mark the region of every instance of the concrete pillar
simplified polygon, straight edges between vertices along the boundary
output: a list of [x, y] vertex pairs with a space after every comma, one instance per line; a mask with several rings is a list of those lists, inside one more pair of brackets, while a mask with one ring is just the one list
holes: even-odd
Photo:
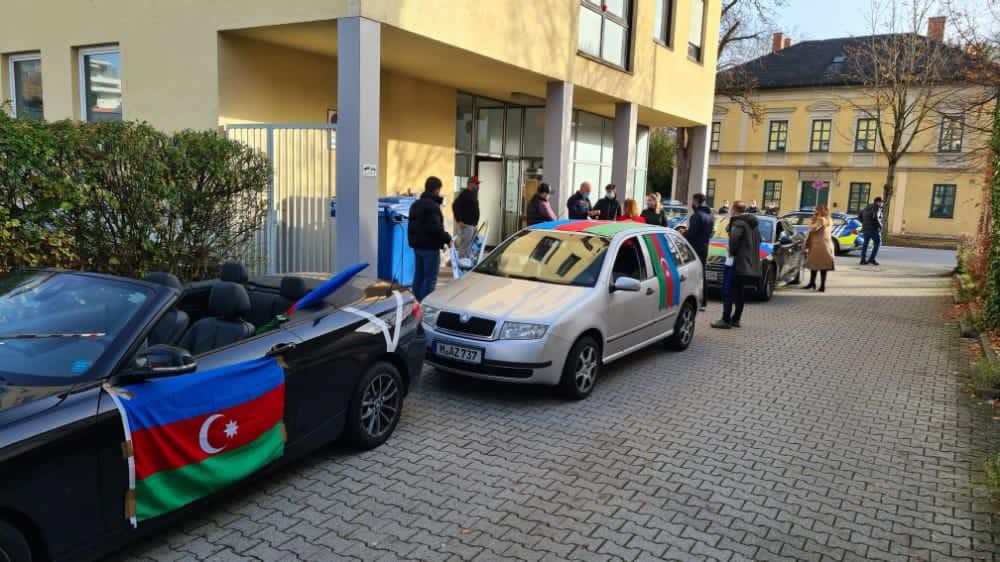
[[337, 200], [335, 268], [338, 272], [360, 262], [367, 262], [371, 267], [363, 273], [374, 276], [377, 272], [378, 239], [377, 216], [377, 203], [379, 188], [378, 167], [379, 161], [380, 99], [380, 23], [360, 17], [348, 17], [337, 20], [338, 61], [337, 104], [338, 117], [336, 159], [336, 178]]
[[572, 183], [571, 157], [571, 134], [573, 91], [573, 84], [568, 82], [549, 82], [547, 86], [545, 113], [543, 158], [543, 181], [551, 187], [550, 203], [559, 218], [567, 217], [566, 201], [575, 188]]
[[[636, 198], [634, 182], [635, 170], [636, 135], [638, 107], [635, 103], [621, 102], [616, 104], [614, 127], [612, 174], [612, 181], [618, 188], [619, 197], [623, 202], [625, 198]], [[640, 198], [645, 194], [639, 194]]]
[[689, 128], [689, 137], [690, 173], [688, 185], [682, 201], [688, 201], [693, 193], [704, 193], [706, 188], [706, 181], [708, 177], [710, 138], [710, 126], [699, 126]]

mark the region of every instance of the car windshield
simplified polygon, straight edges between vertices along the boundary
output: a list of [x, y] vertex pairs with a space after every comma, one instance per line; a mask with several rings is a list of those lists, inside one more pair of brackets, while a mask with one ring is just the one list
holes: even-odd
[[477, 273], [519, 279], [524, 279], [556, 284], [591, 287], [595, 285], [599, 276], [609, 244], [608, 240], [602, 237], [578, 233], [537, 230], [524, 230], [513, 236], [492, 252], [473, 270]]
[[[773, 240], [774, 227], [775, 223], [773, 220], [769, 220], [758, 217], [758, 231], [760, 232], [762, 242], [769, 243]], [[713, 238], [721, 238], [728, 239], [728, 228], [730, 220], [729, 216], [721, 216], [716, 219], [715, 226], [713, 234]]]
[[664, 206], [663, 210], [667, 217], [667, 218], [671, 219], [679, 217], [686, 217], [689, 213], [688, 208], [679, 206]]
[[151, 294], [139, 285], [72, 273], [24, 272], [0, 276], [0, 374], [58, 377], [81, 377], [103, 356], [108, 346], [120, 333]]

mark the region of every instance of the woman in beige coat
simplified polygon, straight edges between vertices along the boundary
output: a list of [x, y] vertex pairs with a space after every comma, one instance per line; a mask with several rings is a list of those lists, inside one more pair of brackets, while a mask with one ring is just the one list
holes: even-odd
[[810, 282], [803, 289], [817, 289], [816, 282], [817, 272], [820, 272], [821, 282], [818, 291], [825, 292], [827, 272], [834, 269], [834, 248], [832, 238], [832, 221], [828, 207], [824, 205], [818, 205], [811, 220], [805, 242], [806, 259], [803, 267], [810, 269]]

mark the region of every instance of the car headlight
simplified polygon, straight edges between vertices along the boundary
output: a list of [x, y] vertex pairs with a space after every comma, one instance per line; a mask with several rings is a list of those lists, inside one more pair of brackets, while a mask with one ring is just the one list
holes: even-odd
[[424, 304], [422, 304], [421, 309], [423, 317], [423, 321], [426, 325], [431, 326], [435, 326], [437, 322], [438, 316], [441, 311], [439, 308]]
[[544, 335], [548, 327], [547, 325], [515, 322], [505, 322], [502, 327], [499, 339], [520, 340], [539, 339]]

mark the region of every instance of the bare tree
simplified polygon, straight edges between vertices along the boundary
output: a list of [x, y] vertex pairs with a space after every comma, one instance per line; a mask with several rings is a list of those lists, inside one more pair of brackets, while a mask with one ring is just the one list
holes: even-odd
[[943, 115], [960, 115], [972, 97], [976, 97], [976, 87], [964, 78], [963, 70], [972, 64], [966, 53], [958, 48], [919, 34], [933, 4], [933, 0], [909, 0], [904, 7], [892, 0], [872, 0], [871, 22], [873, 34], [857, 39], [846, 47], [847, 54], [846, 71], [848, 85], [859, 85], [861, 95], [856, 91], [844, 95], [843, 99], [858, 113], [877, 121], [876, 149], [887, 161], [886, 179], [883, 186], [884, 214], [889, 217], [899, 162], [912, 150], [924, 149], [914, 144], [924, 133], [940, 126]]

